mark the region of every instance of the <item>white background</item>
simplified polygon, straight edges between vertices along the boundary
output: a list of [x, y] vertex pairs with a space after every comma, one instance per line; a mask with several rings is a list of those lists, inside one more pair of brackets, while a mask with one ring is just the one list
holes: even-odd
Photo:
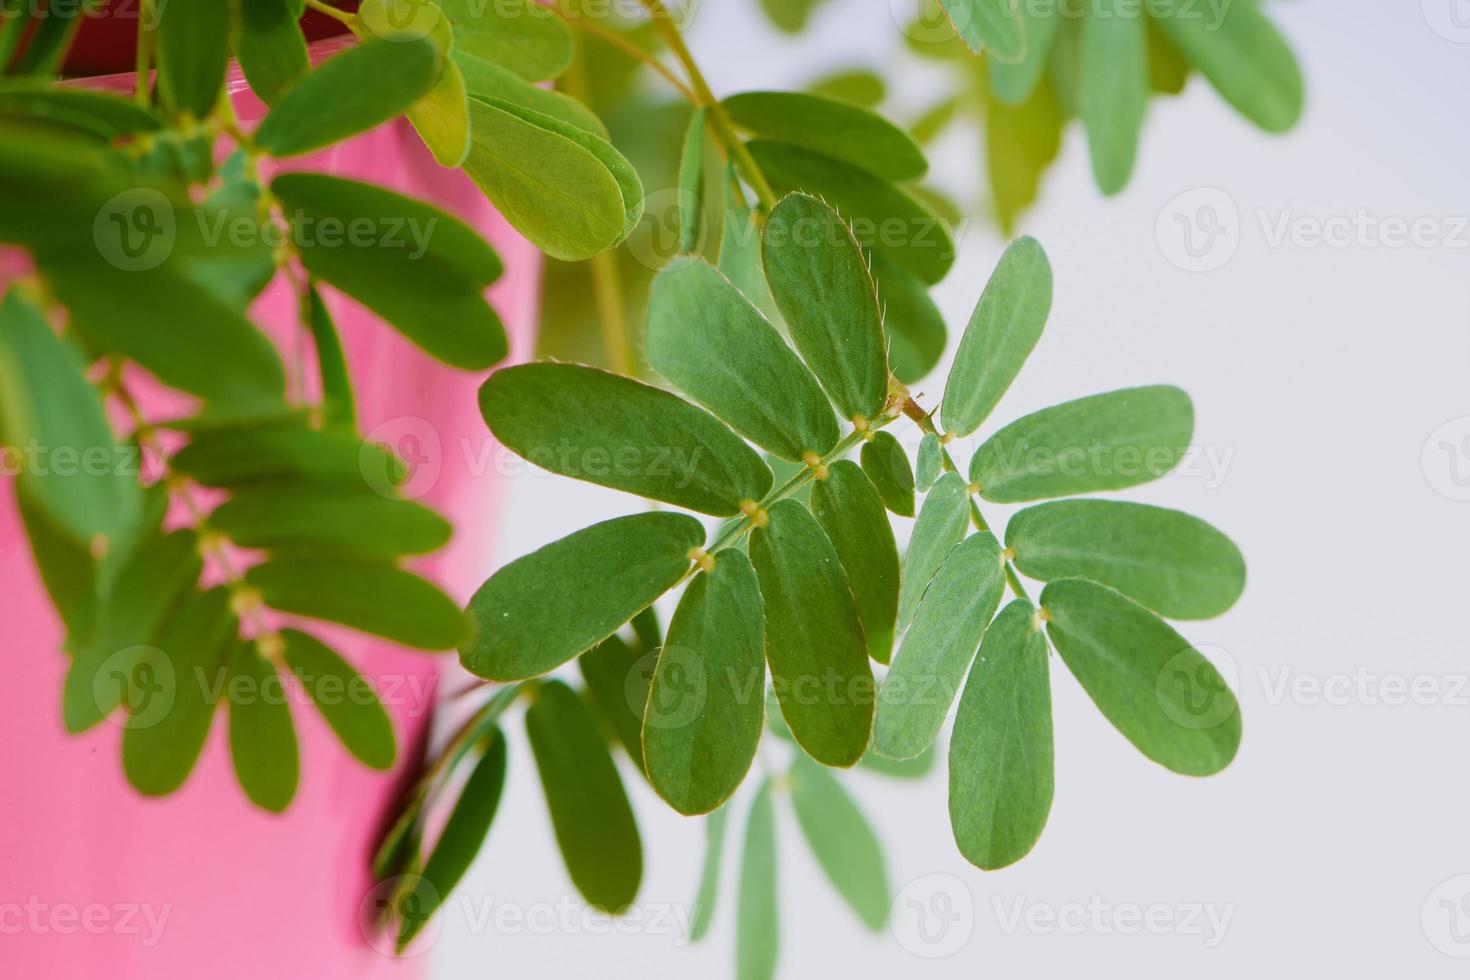
[[[1457, 913], [1465, 943], [1447, 929], [1470, 880], [1443, 882], [1470, 871], [1470, 695], [1466, 611], [1470, 606], [1470, 502], [1455, 478], [1470, 479], [1470, 267], [1466, 150], [1470, 143], [1470, 31], [1435, 33], [1457, 0], [1318, 0], [1269, 4], [1305, 64], [1310, 99], [1304, 122], [1286, 138], [1253, 131], [1197, 76], [1181, 99], [1153, 103], [1135, 178], [1122, 196], [1104, 201], [1092, 185], [1081, 132], [1074, 126], [1024, 230], [1042, 240], [1056, 269], [1056, 301], [1045, 337], [996, 416], [1002, 421], [1060, 400], [1128, 385], [1171, 381], [1194, 396], [1200, 450], [1215, 460], [1126, 496], [1195, 512], [1234, 536], [1250, 563], [1248, 592], [1227, 617], [1183, 630], [1236, 676], [1246, 734], [1236, 763], [1219, 777], [1191, 781], [1150, 764], [1113, 731], [1054, 657], [1057, 790], [1049, 824], [1036, 852], [1012, 869], [988, 874], [969, 868], [951, 845], [942, 769], [921, 785], [856, 774], [845, 779], [884, 840], [892, 886], [936, 911], [947, 898], [958, 913], [938, 946], [865, 931], [824, 881], [783, 801], [780, 823], [781, 977], [1055, 977], [1075, 968], [1106, 977], [1238, 977], [1247, 970], [1349, 976], [1463, 976], [1470, 951], [1470, 910]], [[688, 914], [703, 852], [703, 822], [676, 817], [627, 771], [646, 846], [640, 932], [596, 936], [559, 862], [524, 739], [515, 737], [509, 785], [493, 832], [430, 949], [436, 978], [523, 977], [676, 978], [733, 974], [733, 847], [711, 936], [695, 947], [663, 916]], [[937, 76], [906, 58], [888, 0], [832, 0], [800, 43], [773, 34], [749, 0], [720, 0], [699, 9], [691, 44], [718, 89], [799, 86], [833, 65], [865, 60], [885, 67], [897, 107], [914, 111], [935, 98]], [[497, 565], [595, 520], [638, 509], [634, 499], [554, 478], [513, 479]], [[1155, 230], [1178, 194], [1213, 187], [1239, 212], [1225, 227], [1237, 252], [1218, 271], [1191, 274], [1175, 266]], [[1362, 213], [1371, 222], [1429, 217], [1452, 242], [1435, 247], [1272, 243], [1275, 227]], [[936, 294], [953, 331], [960, 329], [1005, 242], [988, 224], [968, 227], [957, 266]], [[944, 142], [934, 160], [938, 182], [960, 197], [980, 186], [980, 141], [965, 131]], [[503, 904], [555, 926], [504, 930], [474, 918]], [[1124, 934], [1130, 908], [1171, 918], [1168, 935]], [[1230, 918], [1222, 936], [1191, 914], [1197, 904]], [[738, 841], [751, 786], [734, 801], [730, 841]], [[1416, 678], [1423, 704], [1393, 703]], [[1076, 914], [1086, 917], [1047, 929], [1038, 916]], [[762, 750], [772, 766], [783, 762], [780, 745]], [[943, 372], [924, 388], [934, 403]]]

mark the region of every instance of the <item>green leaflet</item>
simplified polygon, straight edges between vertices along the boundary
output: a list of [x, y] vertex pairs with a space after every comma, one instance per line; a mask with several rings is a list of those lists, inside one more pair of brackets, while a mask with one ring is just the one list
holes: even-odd
[[231, 0], [192, 0], [187, 3], [156, 7], [159, 18], [154, 32], [158, 95], [161, 102], [175, 113], [186, 113], [198, 120], [209, 114], [222, 91], [229, 54]]
[[752, 156], [778, 193], [803, 192], [823, 198], [847, 221], [858, 241], [931, 285], [943, 280], [953, 263], [956, 249], [950, 232], [941, 218], [930, 206], [906, 190], [854, 166], [793, 145], [757, 139], [747, 144]]
[[454, 61], [461, 68], [469, 95], [476, 100], [510, 103], [545, 115], [604, 139], [608, 137], [607, 129], [596, 113], [579, 101], [561, 92], [528, 82], [513, 72], [489, 62], [463, 58], [456, 49]]
[[642, 740], [642, 710], [647, 701], [650, 671], [641, 664], [642, 656], [631, 648], [618, 633], [614, 633], [578, 657], [578, 668], [585, 682], [588, 696], [640, 772], [645, 771]]
[[749, 559], [737, 549], [724, 549], [714, 555], [714, 570], [697, 575], [681, 599], [659, 655], [643, 721], [643, 740], [646, 768], [651, 784], [673, 808], [686, 815], [710, 813], [726, 801], [744, 778], [754, 758], [762, 729], [765, 676], [765, 642], [761, 592]]
[[892, 528], [876, 490], [858, 465], [849, 460], [839, 460], [829, 466], [827, 476], [813, 483], [809, 506], [829, 538], [840, 560], [854, 598], [872, 658], [880, 663], [888, 663], [892, 646], [900, 580], [900, 563]]
[[463, 64], [468, 78], [479, 63], [489, 63], [512, 71], [528, 81], [543, 81], [560, 75], [571, 62], [573, 43], [567, 27], [550, 11], [533, 0], [495, 0], [494, 4], [473, 0], [439, 0], [440, 6], [452, 23], [455, 42], [455, 58]]
[[752, 441], [785, 460], [802, 461], [807, 454], [825, 455], [836, 445], [840, 433], [833, 412], [813, 375], [739, 289], [703, 259], [678, 257], [655, 277], [650, 294], [644, 353], [654, 370]]
[[18, 486], [15, 498], [18, 511], [23, 523], [37, 569], [48, 595], [67, 628], [69, 646], [89, 635], [95, 624], [97, 609], [97, 565], [88, 549], [54, 526], [24, 488]]
[[1169, 95], [1179, 95], [1184, 89], [1190, 76], [1191, 68], [1176, 46], [1165, 38], [1156, 20], [1147, 17], [1151, 87], [1153, 91]]
[[132, 700], [122, 740], [122, 763], [129, 782], [138, 792], [148, 796], [168, 795], [182, 785], [197, 761], [209, 730], [215, 707], [217, 676], [237, 638], [238, 621], [230, 608], [230, 592], [220, 586], [207, 592], [193, 592], [165, 626], [158, 640], [157, 648], [146, 653], [139, 662], [139, 676], [150, 675], [154, 683], [139, 684]]
[[1018, 599], [1004, 608], [986, 633], [964, 689], [956, 715], [949, 752], [949, 814], [956, 844], [968, 861], [985, 870], [994, 870], [1016, 862], [1033, 848], [1046, 823], [1053, 795], [1053, 740], [1047, 645], [1030, 602]]
[[590, 904], [617, 914], [634, 900], [642, 876], [642, 851], [637, 825], [612, 758], [592, 716], [578, 696], [561, 681], [549, 681], [539, 686], [526, 716], [527, 731], [561, 853], [574, 884]]
[[926, 497], [914, 526], [905, 558], [898, 610], [897, 628], [905, 631], [913, 620], [925, 591], [953, 548], [963, 540], [970, 523], [969, 494], [963, 478], [954, 473], [947, 473], [939, 479]]
[[[471, 144], [467, 86], [463, 72], [456, 61], [448, 58], [436, 83], [427, 93], [407, 110], [409, 120], [438, 163], [447, 168], [460, 167], [468, 155]], [[452, 31], [448, 19], [438, 16], [429, 35], [440, 50], [452, 54], [454, 45]], [[422, 9], [421, 0], [376, 0], [385, 5], [390, 2], [410, 10]], [[359, 7], [359, 17], [365, 16], [366, 3]]]
[[736, 980], [771, 980], [775, 977], [779, 948], [779, 923], [775, 813], [772, 796], [772, 780], [768, 777], [761, 784], [750, 804], [745, 831], [737, 903], [736, 950]]
[[136, 460], [121, 448], [108, 422], [99, 393], [86, 377], [80, 356], [56, 337], [40, 312], [12, 288], [0, 303], [0, 440], [14, 448], [21, 465], [19, 488], [56, 529], [64, 532], [77, 543], [89, 547], [98, 539], [108, 543], [141, 517], [142, 501], [135, 471]]
[[1215, 774], [1227, 766], [1236, 753], [1242, 732], [1238, 702], [1217, 670], [1179, 634], [1148, 610], [1105, 586], [1078, 578], [1049, 583], [1041, 595], [1042, 607], [1051, 618], [1046, 629], [1053, 645], [1102, 713], [1143, 755], [1177, 773], [1200, 776]]
[[703, 208], [705, 128], [708, 110], [702, 105], [692, 114], [681, 152], [678, 175], [680, 222], [679, 252], [686, 255], [695, 253], [698, 249]]
[[306, 318], [313, 337], [320, 380], [324, 421], [329, 425], [352, 429], [356, 424], [356, 411], [352, 383], [335, 323], [315, 283], [310, 282], [308, 292]]
[[1304, 100], [1304, 84], [1299, 66], [1287, 42], [1260, 10], [1256, 0], [1243, 0], [1224, 5], [1218, 19], [1197, 10], [1187, 17], [1182, 9], [1175, 12], [1151, 0], [1146, 7], [1166, 36], [1233, 107], [1257, 126], [1272, 133], [1291, 130], [1301, 116]]
[[919, 144], [907, 133], [875, 112], [851, 103], [802, 92], [758, 91], [736, 94], [723, 100], [724, 108], [737, 126], [768, 139], [795, 145], [853, 163], [880, 178], [896, 181], [918, 180], [929, 168]]
[[870, 930], [878, 932], [887, 924], [890, 900], [889, 886], [880, 844], [860, 810], [829, 771], [801, 753], [796, 753], [789, 773], [792, 802], [800, 825], [811, 849], [836, 890]]
[[0, 117], [10, 117], [18, 120], [43, 120], [51, 125], [71, 128], [105, 142], [111, 142], [123, 136], [160, 130], [167, 125], [167, 120], [154, 109], [120, 96], [70, 87], [60, 87], [35, 79], [0, 79]]
[[544, 674], [603, 640], [681, 579], [690, 566], [690, 552], [704, 543], [704, 530], [696, 519], [682, 514], [644, 513], [595, 524], [506, 565], [494, 574], [471, 599], [468, 611], [478, 628], [473, 642], [461, 649], [461, 663], [477, 676], [506, 681], [524, 679]]
[[808, 90], [814, 94], [840, 100], [868, 108], [875, 108], [887, 98], [887, 84], [883, 78], [873, 71], [865, 68], [838, 69], [808, 85]]
[[859, 763], [859, 768], [888, 778], [908, 780], [922, 779], [932, 771], [939, 755], [932, 743], [928, 748], [912, 759], [897, 760], [881, 755], [870, 749]]
[[339, 739], [352, 755], [369, 767], [385, 771], [392, 767], [396, 754], [395, 736], [391, 721], [371, 683], [335, 652], [314, 637], [296, 630], [284, 630], [281, 634], [285, 664], [294, 675]]
[[846, 768], [858, 762], [867, 746], [873, 719], [874, 684], [859, 614], [834, 547], [812, 514], [795, 500], [781, 500], [770, 507], [768, 524], [751, 532], [750, 557], [758, 575], [766, 612], [766, 654], [783, 715], [797, 741], [807, 753], [823, 764]]
[[881, 413], [887, 397], [888, 374], [885, 341], [876, 288], [858, 241], [840, 216], [816, 198], [805, 194], [791, 194], [779, 203], [768, 218], [763, 235], [763, 256], [767, 281], [796, 346], [844, 418], [870, 420]]
[[689, 942], [697, 942], [703, 938], [713, 920], [718, 895], [724, 843], [729, 811], [727, 807], [721, 807], [708, 815], [705, 822], [706, 840], [706, 850], [689, 929]]
[[297, 740], [286, 694], [279, 675], [252, 642], [237, 641], [231, 658], [226, 690], [229, 694], [229, 738], [232, 758], [237, 779], [250, 800], [264, 809], [278, 813], [284, 811], [294, 797], [299, 777], [299, 758]]
[[535, 465], [560, 474], [717, 516], [739, 514], [743, 502], [760, 500], [771, 487], [772, 474], [760, 457], [715, 417], [665, 391], [605, 371], [577, 365], [538, 363], [505, 368], [492, 376], [479, 391], [480, 410], [491, 430], [502, 444]]
[[404, 476], [404, 464], [384, 447], [367, 441], [353, 433], [334, 430], [322, 431], [291, 424], [257, 428], [229, 428], [197, 432], [189, 444], [171, 459], [171, 467], [205, 486], [226, 487], [300, 480], [359, 490], [367, 486], [386, 493]]
[[1082, 22], [1080, 113], [1088, 134], [1093, 170], [1099, 189], [1106, 195], [1116, 194], [1126, 185], [1132, 173], [1149, 96], [1148, 28], [1138, 4], [1123, 0], [1100, 0]]
[[417, 897], [415, 914], [403, 918], [396, 941], [397, 951], [403, 951], [456, 887], [485, 841], [497, 811], [504, 787], [507, 765], [506, 739], [497, 727], [483, 739], [484, 750], [459, 795], [421, 873], [413, 879], [412, 887]]
[[[308, 270], [370, 308], [425, 351], [448, 364], [468, 370], [484, 369], [503, 358], [508, 351], [504, 328], [482, 294], [504, 271], [496, 252], [468, 225], [428, 204], [372, 185], [322, 174], [294, 173], [277, 177], [270, 186], [295, 226], [298, 249]], [[329, 229], [372, 229], [369, 237], [325, 235]]]
[[888, 346], [889, 369], [904, 385], [917, 383], [932, 371], [944, 353], [947, 341], [947, 329], [942, 315], [929, 295], [926, 284], [911, 273], [880, 255], [869, 253], [871, 269], [877, 288], [880, 304], [884, 312], [883, 324]]
[[1018, 9], [1026, 42], [1025, 54], [1019, 61], [1011, 62], [993, 59], [989, 63], [989, 77], [992, 90], [999, 101], [1011, 104], [1021, 104], [1030, 97], [1043, 77], [1062, 16], [1059, 8], [1052, 4], [1019, 3]]
[[779, 314], [766, 282], [761, 257], [759, 222], [754, 211], [745, 206], [734, 197], [733, 188], [726, 188], [726, 214], [722, 229], [721, 246], [718, 259], [718, 268], [770, 320], [779, 321]]
[[960, 437], [974, 432], [989, 416], [1020, 371], [1040, 337], [1051, 307], [1053, 282], [1051, 266], [1040, 244], [1028, 236], [1013, 242], [1004, 253], [983, 292], [958, 347], [945, 390], [942, 407], [942, 419], [946, 431]]
[[1031, 507], [1014, 515], [1006, 528], [1006, 544], [1015, 552], [1015, 565], [1022, 573], [1042, 581], [1078, 576], [1102, 583], [1166, 617], [1178, 619], [1208, 619], [1226, 612], [1239, 597], [1245, 585], [1246, 569], [1241, 553], [1228, 537], [1198, 518], [1176, 511], [1135, 503], [1099, 500], [1066, 500]]
[[989, 623], [999, 605], [1005, 586], [999, 545], [993, 535], [979, 532], [952, 549], [927, 587], [879, 694], [874, 745], [879, 754], [898, 759], [914, 758], [935, 742]]
[[657, 611], [653, 606], [648, 606], [635, 615], [629, 623], [638, 646], [641, 651], [648, 651], [655, 650], [663, 644], [662, 633]]
[[[215, 244], [183, 258], [181, 265], [187, 277], [209, 289], [232, 308], [245, 310], [277, 274], [271, 229], [262, 222], [261, 187], [245, 174], [246, 158], [237, 150], [219, 170], [220, 184], [208, 196], [194, 218], [203, 233], [214, 235]], [[237, 235], [237, 229], [247, 231], [245, 235]]]
[[101, 721], [131, 695], [144, 696], [155, 680], [150, 671], [139, 669], [140, 662], [164, 621], [184, 591], [197, 581], [202, 567], [195, 534], [186, 530], [166, 535], [154, 535], [139, 545], [137, 552], [120, 568], [110, 595], [104, 597], [97, 611], [95, 630], [76, 648], [63, 687], [63, 719], [67, 732], [78, 733]]
[[976, 55], [986, 51], [1001, 62], [1017, 62], [1026, 55], [1028, 40], [1018, 6], [1005, 0], [939, 0], [959, 36]]
[[237, 6], [238, 28], [233, 40], [233, 51], [253, 92], [268, 105], [274, 105], [285, 92], [308, 75], [311, 69], [306, 43], [299, 26], [300, 6], [295, 0], [251, 0]]
[[208, 525], [244, 547], [325, 552], [388, 561], [403, 555], [427, 553], [442, 547], [450, 538], [452, 526], [438, 514], [414, 502], [387, 498], [363, 488], [342, 489], [331, 485], [297, 481], [246, 487], [211, 513]]
[[921, 438], [915, 470], [915, 482], [917, 491], [928, 493], [943, 471], [943, 449], [936, 433], [928, 432]]
[[899, 516], [914, 517], [914, 481], [907, 454], [896, 438], [886, 431], [878, 431], [873, 438], [863, 444], [860, 454], [861, 465], [887, 508]]
[[245, 580], [259, 591], [267, 604], [278, 610], [337, 623], [414, 648], [429, 650], [455, 649], [467, 636], [467, 624], [458, 606], [434, 585], [406, 571], [346, 557], [276, 557], [249, 569]]
[[1193, 409], [1188, 395], [1173, 386], [1153, 386], [1119, 390], [1074, 400], [1028, 415], [1002, 428], [983, 444], [971, 460], [970, 480], [981, 485], [982, 498], [1002, 504], [1132, 487], [1156, 479], [1173, 469], [1183, 456], [1193, 433]]
[[428, 38], [399, 37], [392, 40], [373, 37], [330, 58], [281, 97], [257, 129], [254, 138], [259, 148], [275, 156], [293, 156], [324, 147], [368, 130], [403, 113], [433, 88], [444, 68], [444, 53]]
[[[992, 93], [986, 93], [985, 133], [987, 170], [997, 215], [1003, 232], [1008, 235], [1013, 233], [1019, 215], [1036, 200], [1043, 175], [1059, 153], [1065, 119], [1058, 93], [1048, 81], [1042, 81], [1025, 102], [1014, 106], [1001, 101]], [[1061, 24], [1054, 49], [1061, 52], [1064, 39], [1080, 32], [1069, 22]]]

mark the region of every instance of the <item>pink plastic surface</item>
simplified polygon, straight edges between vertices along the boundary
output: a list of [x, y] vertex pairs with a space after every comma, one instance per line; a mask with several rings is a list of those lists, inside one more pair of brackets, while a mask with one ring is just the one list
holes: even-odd
[[[360, 908], [373, 902], [367, 866], [372, 841], [402, 773], [371, 772], [346, 754], [314, 709], [292, 699], [301, 754], [301, 788], [286, 814], [274, 817], [249, 805], [234, 780], [221, 711], [196, 769], [180, 792], [160, 800], [141, 799], [126, 783], [120, 766], [120, 726], [107, 722], [78, 737], [64, 734], [59, 711], [63, 674], [62, 631], [39, 582], [14, 507], [12, 481], [0, 479], [0, 622], [3, 626], [5, 667], [0, 700], [0, 977], [76, 980], [256, 980], [412, 978], [423, 974], [425, 958], [393, 960], [384, 941], [370, 941], [360, 924]], [[449, 547], [416, 566], [464, 601], [489, 573], [489, 545], [501, 491], [475, 396], [484, 374], [459, 372], [431, 360], [349, 299], [329, 294], [356, 387], [361, 426], [416, 464], [407, 492], [451, 517], [457, 531]], [[512, 360], [529, 356], [540, 270], [539, 255], [506, 224], [462, 173], [439, 168], [402, 120], [291, 166], [376, 182], [434, 202], [475, 226], [500, 252], [508, 271], [489, 293], [511, 336]], [[403, 650], [344, 630], [317, 630], [378, 685], [399, 732], [400, 765], [426, 729], [444, 659]], [[291, 334], [297, 307], [286, 283], [277, 280], [258, 303], [255, 317], [279, 340]], [[256, 99], [236, 82], [234, 102], [242, 122], [250, 126], [263, 112]], [[131, 75], [101, 82], [132, 90]]]

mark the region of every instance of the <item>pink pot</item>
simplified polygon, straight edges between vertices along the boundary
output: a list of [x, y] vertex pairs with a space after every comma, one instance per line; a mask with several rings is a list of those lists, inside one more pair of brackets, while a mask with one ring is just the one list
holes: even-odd
[[[36, 574], [14, 506], [12, 482], [0, 480], [0, 617], [8, 646], [5, 683], [0, 684], [0, 740], [5, 757], [0, 799], [0, 975], [121, 980], [258, 980], [269, 977], [366, 980], [420, 976], [423, 959], [398, 960], [360, 925], [360, 908], [371, 903], [370, 848], [403, 773], [373, 773], [348, 755], [313, 708], [292, 702], [302, 758], [301, 788], [286, 814], [273, 817], [248, 803], [234, 780], [221, 711], [198, 766], [180, 792], [160, 800], [141, 798], [123, 779], [118, 725], [105, 723], [79, 737], [64, 734], [59, 709], [63, 674], [62, 631]], [[329, 294], [355, 384], [362, 428], [417, 465], [407, 491], [447, 515], [457, 528], [452, 544], [417, 567], [463, 601], [489, 573], [490, 540], [499, 499], [498, 480], [485, 452], [489, 437], [475, 405], [481, 377], [434, 362], [349, 299]], [[291, 163], [293, 167], [372, 181], [433, 202], [475, 226], [500, 252], [508, 271], [489, 293], [510, 334], [513, 359], [529, 356], [541, 270], [538, 253], [509, 227], [461, 173], [438, 168], [406, 122], [400, 120], [327, 151]], [[379, 687], [400, 735], [400, 770], [425, 734], [444, 659], [408, 651], [343, 630], [322, 630], [324, 637]], [[261, 297], [255, 317], [279, 339], [295, 328], [296, 300], [280, 280]], [[237, 76], [229, 86], [241, 122], [252, 125], [264, 110]], [[116, 76], [99, 83], [131, 91], [133, 76]]]

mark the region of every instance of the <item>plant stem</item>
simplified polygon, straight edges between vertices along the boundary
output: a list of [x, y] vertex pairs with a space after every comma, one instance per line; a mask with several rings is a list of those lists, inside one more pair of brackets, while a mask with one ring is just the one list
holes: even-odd
[[587, 18], [571, 14], [554, 5], [549, 8], [567, 24], [575, 29], [597, 38], [652, 69], [677, 90], [690, 103], [698, 102], [695, 93], [667, 66], [651, 54], [617, 33], [597, 25]]
[[150, 100], [149, 81], [154, 44], [154, 0], [140, 0], [139, 15], [139, 23], [136, 43], [135, 68], [136, 73], [134, 99], [140, 105], [146, 106]]
[[324, 14], [350, 26], [354, 25], [357, 20], [357, 16], [349, 12], [340, 10], [320, 0], [305, 0], [306, 7]]

